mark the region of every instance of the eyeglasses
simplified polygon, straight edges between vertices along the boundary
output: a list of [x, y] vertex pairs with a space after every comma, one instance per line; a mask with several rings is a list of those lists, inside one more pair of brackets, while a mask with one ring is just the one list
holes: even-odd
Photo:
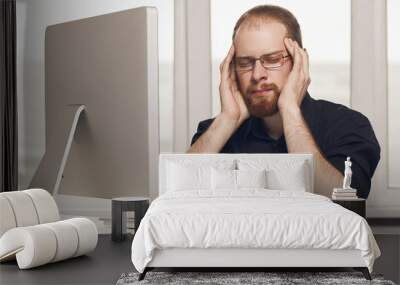
[[237, 71], [249, 71], [253, 69], [257, 60], [260, 60], [261, 65], [266, 69], [271, 70], [277, 69], [278, 68], [282, 66], [285, 62], [285, 58], [290, 57], [290, 55], [276, 54], [274, 55], [268, 54], [264, 55], [263, 55], [258, 58], [248, 57], [238, 57], [234, 58], [234, 63], [236, 67]]

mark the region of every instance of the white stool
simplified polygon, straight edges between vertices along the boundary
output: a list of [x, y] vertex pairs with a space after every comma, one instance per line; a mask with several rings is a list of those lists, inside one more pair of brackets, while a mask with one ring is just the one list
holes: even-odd
[[20, 269], [25, 269], [82, 255], [94, 250], [97, 244], [98, 238], [98, 232], [94, 223], [90, 220], [86, 218], [76, 218], [60, 221], [58, 208], [52, 196], [46, 191], [42, 189], [28, 189], [30, 190], [7, 192], [0, 193], [0, 262], [16, 259]]

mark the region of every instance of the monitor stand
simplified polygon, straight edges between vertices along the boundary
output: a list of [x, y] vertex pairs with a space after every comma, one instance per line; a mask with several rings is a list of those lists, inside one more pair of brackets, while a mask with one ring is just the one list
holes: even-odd
[[85, 105], [78, 105], [73, 104], [75, 105], [69, 105], [70, 108], [69, 115], [72, 124], [68, 137], [61, 162], [57, 174], [57, 176], [53, 191], [52, 192], [53, 196], [57, 195], [63, 175], [64, 169], [69, 156], [70, 150], [77, 126], [81, 114], [85, 109]]

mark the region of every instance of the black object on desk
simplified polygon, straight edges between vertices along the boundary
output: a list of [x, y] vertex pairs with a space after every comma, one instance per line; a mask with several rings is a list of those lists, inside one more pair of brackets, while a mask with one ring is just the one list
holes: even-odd
[[130, 211], [134, 211], [135, 218], [135, 222], [134, 227], [136, 233], [137, 228], [138, 229], [140, 222], [144, 216], [149, 206], [150, 199], [146, 197], [121, 197], [117, 198], [113, 198], [112, 201], [112, 241], [122, 241], [126, 238], [127, 222], [126, 212]]
[[357, 198], [349, 200], [343, 199], [332, 199], [333, 202], [338, 204], [345, 208], [350, 210], [356, 213], [364, 218], [366, 218], [366, 200], [362, 198]]

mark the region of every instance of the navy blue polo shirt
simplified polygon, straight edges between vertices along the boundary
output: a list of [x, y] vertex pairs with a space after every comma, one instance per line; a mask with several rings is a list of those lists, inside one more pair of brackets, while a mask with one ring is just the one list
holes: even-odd
[[[315, 100], [307, 93], [302, 102], [301, 109], [303, 117], [316, 142], [325, 158], [337, 169], [343, 174], [344, 172], [344, 162], [347, 156], [351, 157], [353, 173], [351, 187], [358, 189], [357, 193], [359, 197], [367, 199], [370, 191], [371, 180], [380, 158], [380, 147], [369, 120], [361, 113], [342, 105], [323, 100]], [[276, 140], [268, 135], [264, 127], [262, 119], [256, 117], [250, 116], [236, 131], [227, 142], [220, 153], [288, 153], [284, 135]], [[191, 144], [195, 143], [198, 138], [204, 133], [214, 120], [214, 117], [200, 122], [196, 133], [192, 139]]]

